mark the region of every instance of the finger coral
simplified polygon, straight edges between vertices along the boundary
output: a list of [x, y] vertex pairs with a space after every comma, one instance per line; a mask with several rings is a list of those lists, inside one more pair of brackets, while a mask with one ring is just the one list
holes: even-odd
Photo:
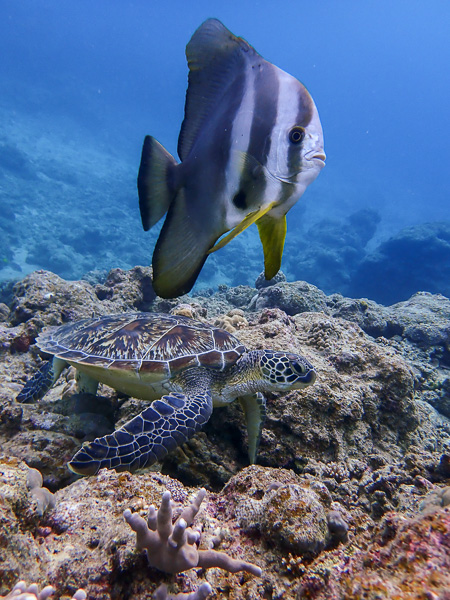
[[245, 571], [257, 576], [261, 576], [261, 569], [253, 564], [231, 558], [225, 553], [212, 550], [198, 550], [198, 544], [200, 540], [200, 532], [195, 530], [190, 527], [206, 494], [206, 489], [201, 489], [190, 506], [185, 509], [173, 525], [172, 516], [171, 495], [169, 491], [164, 492], [160, 508], [156, 511], [154, 505], [150, 506], [146, 520], [136, 513], [131, 513], [130, 509], [124, 510], [124, 518], [136, 534], [137, 550], [146, 549], [149, 565], [164, 572], [173, 574], [182, 572], [195, 567], [201, 567], [205, 568], [218, 567], [232, 573]]
[[[35, 583], [28, 586], [25, 581], [19, 581], [14, 587], [8, 595], [4, 597], [0, 597], [0, 600], [46, 600], [52, 596], [55, 592], [55, 589], [51, 586], [46, 586], [39, 592], [39, 586]], [[83, 589], [79, 589], [73, 596], [71, 600], [86, 600], [87, 596]]]

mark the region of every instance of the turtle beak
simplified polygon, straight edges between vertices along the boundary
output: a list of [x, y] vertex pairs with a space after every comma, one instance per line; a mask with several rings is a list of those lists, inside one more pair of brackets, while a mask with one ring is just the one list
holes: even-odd
[[306, 385], [312, 385], [316, 381], [317, 375], [315, 370], [311, 369], [305, 375], [300, 378], [302, 382]]

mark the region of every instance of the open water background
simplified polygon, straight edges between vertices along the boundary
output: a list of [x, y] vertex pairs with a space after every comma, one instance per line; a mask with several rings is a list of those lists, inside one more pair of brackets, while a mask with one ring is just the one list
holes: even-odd
[[[135, 181], [144, 134], [154, 135], [174, 156], [183, 113], [187, 76], [184, 48], [195, 29], [208, 17], [217, 17], [234, 33], [246, 38], [262, 56], [298, 78], [308, 87], [318, 107], [324, 131], [327, 166], [288, 215], [288, 235], [282, 268], [290, 280], [303, 278], [327, 291], [370, 297], [386, 303], [397, 301], [420, 289], [449, 294], [450, 249], [449, 110], [450, 3], [445, 0], [414, 0], [232, 1], [201, 0], [189, 3], [176, 0], [0, 0], [0, 279], [20, 278], [34, 268], [48, 268], [67, 278], [77, 278], [89, 271], [149, 264], [157, 232], [146, 234], [141, 230]], [[253, 283], [263, 267], [262, 253], [255, 227], [208, 260], [198, 282], [199, 287]], [[382, 244], [393, 238], [401, 241], [385, 248]], [[390, 293], [379, 292], [386, 285]]]

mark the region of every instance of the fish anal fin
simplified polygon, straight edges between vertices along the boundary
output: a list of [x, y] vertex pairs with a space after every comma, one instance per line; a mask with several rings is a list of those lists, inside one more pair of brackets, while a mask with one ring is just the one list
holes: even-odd
[[166, 213], [175, 194], [171, 184], [173, 179], [173, 171], [177, 164], [175, 160], [172, 156], [157, 140], [150, 136], [146, 136], [143, 146], [139, 171], [138, 176], [138, 186], [139, 204], [142, 223], [144, 230], [147, 231], [157, 223]]
[[287, 228], [286, 217], [284, 214], [281, 218], [276, 219], [265, 215], [256, 222], [264, 251], [265, 278], [268, 280], [272, 279], [278, 272], [281, 266], [281, 264]]
[[187, 199], [185, 191], [183, 187], [171, 204], [155, 248], [152, 261], [153, 271], [153, 287], [157, 295], [164, 298], [173, 298], [189, 292], [193, 286], [207, 258], [209, 249], [223, 232], [220, 228], [220, 223], [214, 223], [215, 214], [207, 214], [207, 208], [203, 204], [203, 211]]

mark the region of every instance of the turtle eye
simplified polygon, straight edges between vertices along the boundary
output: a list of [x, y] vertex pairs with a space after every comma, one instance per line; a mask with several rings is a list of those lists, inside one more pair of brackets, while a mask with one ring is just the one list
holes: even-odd
[[304, 139], [305, 135], [305, 130], [303, 127], [299, 126], [295, 126], [290, 130], [289, 135], [289, 141], [293, 144], [297, 145], [301, 143]]
[[307, 372], [307, 369], [305, 365], [298, 362], [293, 362], [292, 365], [293, 370], [298, 374], [303, 375]]

